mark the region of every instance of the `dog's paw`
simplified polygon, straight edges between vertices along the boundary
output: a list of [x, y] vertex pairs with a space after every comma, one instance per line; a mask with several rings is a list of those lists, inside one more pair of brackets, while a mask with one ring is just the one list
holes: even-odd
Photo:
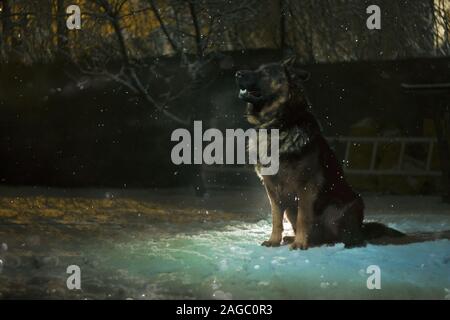
[[283, 239], [283, 244], [290, 244], [294, 242], [295, 238], [295, 236], [284, 236]]
[[281, 242], [281, 240], [274, 240], [268, 239], [270, 240], [265, 241], [261, 244], [262, 246], [271, 247], [279, 247]]
[[303, 250], [307, 250], [308, 248], [308, 244], [304, 243], [305, 242], [294, 241], [294, 242], [290, 244], [290, 250], [296, 250], [298, 249]]

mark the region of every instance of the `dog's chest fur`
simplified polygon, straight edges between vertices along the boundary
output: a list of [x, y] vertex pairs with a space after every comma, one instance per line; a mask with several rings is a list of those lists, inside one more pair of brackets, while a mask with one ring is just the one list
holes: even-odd
[[[314, 129], [311, 125], [307, 124], [304, 126], [291, 126], [293, 127], [279, 129], [279, 152], [280, 170], [283, 170], [286, 166], [291, 167], [293, 158], [300, 158], [314, 141], [316, 134]], [[249, 150], [254, 152], [258, 150], [270, 150], [271, 145], [270, 132], [267, 139], [250, 140], [249, 145]], [[258, 158], [258, 162], [255, 167], [255, 170], [260, 179], [264, 179], [261, 173], [261, 166], [260, 158]], [[260, 156], [265, 156], [265, 151]]]

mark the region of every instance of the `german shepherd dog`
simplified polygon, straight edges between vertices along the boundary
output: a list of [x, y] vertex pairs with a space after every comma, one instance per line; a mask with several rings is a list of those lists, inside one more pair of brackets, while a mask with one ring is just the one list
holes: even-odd
[[[290, 243], [290, 248], [305, 250], [312, 246], [342, 242], [348, 247], [363, 246], [368, 238], [386, 235], [399, 236], [404, 234], [378, 223], [363, 224], [364, 212], [364, 204], [360, 195], [355, 192], [345, 179], [343, 170], [334, 153], [321, 132], [320, 126], [311, 112], [303, 84], [310, 76], [308, 72], [298, 68], [293, 58], [280, 63], [266, 64], [254, 71], [243, 70], [236, 73], [236, 81], [240, 90], [239, 98], [247, 102], [246, 118], [255, 128], [279, 129], [279, 170], [277, 174], [260, 176], [261, 164], [256, 164], [256, 170], [263, 182], [270, 202], [272, 214], [272, 232], [270, 238], [261, 245], [275, 247], [283, 243]], [[282, 238], [284, 213], [292, 226], [296, 236]]]

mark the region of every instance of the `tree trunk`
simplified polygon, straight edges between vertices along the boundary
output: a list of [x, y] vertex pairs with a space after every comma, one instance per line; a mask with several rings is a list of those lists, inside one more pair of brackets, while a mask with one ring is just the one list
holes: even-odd
[[66, 25], [66, 9], [65, 5], [64, 0], [56, 0], [56, 22], [57, 30], [56, 28], [57, 51], [56, 55], [58, 60], [66, 60], [68, 52], [68, 31]]
[[172, 48], [172, 50], [176, 53], [178, 52], [178, 48], [175, 42], [172, 38], [166, 27], [166, 26], [154, 2], [154, 0], [149, 0], [149, 3], [156, 18], [157, 19], [160, 26], [169, 43]]
[[280, 21], [279, 22], [279, 37], [280, 41], [279, 48], [283, 54], [285, 53], [286, 45], [286, 16], [287, 12], [286, 8], [287, 4], [286, 1], [288, 0], [279, 0]]
[[188, 1], [188, 4], [192, 21], [194, 27], [195, 35], [195, 42], [197, 50], [197, 55], [199, 59], [202, 59], [203, 55], [203, 48], [201, 34], [200, 27], [194, 3], [192, 1]]
[[2, 52], [1, 53], [5, 56], [7, 56], [11, 45], [11, 33], [12, 29], [11, 16], [11, 9], [10, 5], [9, 0], [0, 0], [2, 4], [2, 11], [1, 20], [2, 26], [1, 43], [2, 47], [1, 48]]

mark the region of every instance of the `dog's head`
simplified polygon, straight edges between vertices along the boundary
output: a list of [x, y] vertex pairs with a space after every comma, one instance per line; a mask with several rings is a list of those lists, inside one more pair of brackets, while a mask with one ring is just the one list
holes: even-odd
[[236, 81], [239, 88], [239, 98], [248, 102], [247, 115], [248, 121], [253, 124], [260, 124], [264, 118], [269, 117], [277, 112], [291, 99], [294, 94], [303, 94], [302, 82], [308, 80], [310, 76], [308, 72], [299, 68], [293, 57], [280, 63], [273, 63], [262, 65], [255, 71], [243, 70], [236, 72]]

